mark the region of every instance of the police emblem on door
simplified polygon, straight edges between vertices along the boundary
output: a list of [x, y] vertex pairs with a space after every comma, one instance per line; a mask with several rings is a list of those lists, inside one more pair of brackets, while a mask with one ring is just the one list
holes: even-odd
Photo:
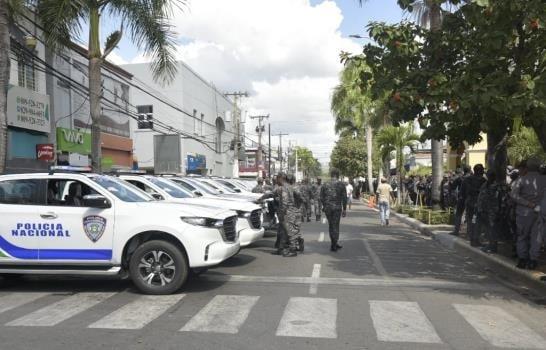
[[92, 215], [94, 216], [88, 216], [83, 219], [84, 230], [88, 238], [94, 243], [98, 241], [101, 237], [105, 231], [106, 225], [107, 220], [103, 217]]

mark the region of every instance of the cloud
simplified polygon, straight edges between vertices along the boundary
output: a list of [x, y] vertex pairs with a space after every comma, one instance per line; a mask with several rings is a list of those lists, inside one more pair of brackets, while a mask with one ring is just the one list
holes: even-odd
[[[181, 36], [176, 55], [207, 80], [211, 81], [223, 91], [249, 91], [252, 96], [246, 103], [250, 113], [258, 112], [271, 113], [272, 130], [290, 133], [290, 139], [298, 139], [298, 143], [309, 147], [326, 158], [325, 154], [332, 148], [335, 137], [333, 130], [333, 119], [329, 110], [331, 92], [338, 80], [338, 74], [342, 67], [339, 61], [340, 51], [358, 52], [361, 48], [351, 40], [342, 36], [340, 26], [344, 16], [334, 1], [327, 0], [312, 6], [309, 0], [194, 0], [189, 2], [187, 10], [174, 16], [173, 25]], [[134, 63], [147, 61], [147, 57], [139, 56], [133, 59]], [[246, 128], [251, 131], [255, 125], [249, 121]]]

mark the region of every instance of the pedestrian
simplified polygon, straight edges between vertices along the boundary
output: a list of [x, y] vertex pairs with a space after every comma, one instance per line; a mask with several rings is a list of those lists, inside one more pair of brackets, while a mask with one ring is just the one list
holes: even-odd
[[339, 179], [340, 174], [338, 170], [334, 168], [330, 171], [331, 181], [326, 183], [321, 187], [320, 198], [329, 226], [329, 232], [331, 243], [331, 251], [336, 251], [342, 247], [339, 243], [339, 232], [341, 216], [346, 217], [347, 198], [345, 186]]
[[257, 185], [252, 189], [252, 193], [265, 193], [264, 186], [264, 181], [261, 177], [257, 179]]
[[530, 158], [526, 163], [526, 168], [520, 166], [520, 177], [514, 184], [511, 194], [511, 196], [516, 204], [517, 247], [518, 262], [516, 266], [521, 269], [526, 268], [533, 270], [537, 268], [537, 260], [539, 256], [541, 247], [543, 242], [539, 233], [539, 222], [540, 202], [546, 188], [546, 175], [539, 174], [540, 162], [538, 158]]
[[301, 227], [300, 215], [303, 202], [303, 197], [295, 185], [296, 180], [294, 174], [288, 174], [286, 177], [286, 181], [282, 195], [282, 200], [285, 211], [284, 214], [284, 223], [286, 235], [286, 243], [287, 248], [283, 251], [283, 257], [293, 257], [297, 256], [297, 252], [304, 252], [304, 241], [301, 235], [300, 227]]
[[350, 181], [348, 180], [346, 183], [346, 189], [347, 201], [349, 209], [350, 211], [352, 207], [352, 205], [353, 193], [354, 189]]
[[449, 188], [450, 180], [449, 174], [444, 174], [443, 178], [440, 184], [440, 203], [441, 209], [445, 211], [449, 206], [450, 192]]
[[487, 179], [481, 188], [478, 197], [476, 212], [477, 220], [477, 231], [480, 232], [479, 228], [484, 227], [488, 242], [487, 246], [482, 247], [482, 251], [489, 253], [497, 253], [498, 237], [498, 229], [497, 225], [499, 217], [501, 196], [500, 198], [500, 187], [496, 180], [496, 175], [494, 171], [490, 169], [486, 175]]
[[276, 241], [274, 247], [277, 249], [271, 254], [278, 255], [282, 255], [282, 253], [286, 247], [286, 236], [285, 227], [282, 223], [285, 217], [284, 214], [284, 207], [282, 211], [281, 211], [283, 188], [287, 176], [283, 173], [278, 173], [275, 179], [275, 185], [274, 189], [270, 192], [264, 194], [259, 200], [262, 201], [266, 199], [273, 198], [272, 206], [277, 215], [278, 222], [277, 226], [277, 230]]
[[313, 194], [314, 210], [317, 222], [321, 220], [322, 207], [322, 203], [320, 199], [320, 194], [322, 185], [322, 181], [321, 178], [317, 178], [316, 183], [313, 185], [312, 190]]
[[465, 199], [462, 195], [462, 185], [466, 178], [467, 178], [471, 175], [471, 171], [470, 167], [465, 165], [463, 168], [463, 174], [458, 176], [453, 182], [452, 187], [452, 191], [455, 191], [457, 195], [457, 199], [455, 215], [454, 224], [454, 230], [452, 235], [459, 236], [460, 232], [460, 228], [465, 207]]
[[390, 211], [390, 207], [391, 199], [394, 200], [393, 192], [392, 188], [385, 178], [381, 178], [381, 183], [377, 189], [377, 201], [380, 214], [380, 218], [381, 226], [389, 226]]
[[477, 202], [479, 193], [482, 186], [486, 180], [484, 177], [484, 168], [482, 164], [478, 164], [474, 166], [474, 174], [463, 180], [461, 191], [462, 200], [464, 200], [465, 206], [467, 229], [467, 235], [470, 241], [471, 245], [477, 247], [481, 246], [479, 239], [479, 232], [476, 214]]

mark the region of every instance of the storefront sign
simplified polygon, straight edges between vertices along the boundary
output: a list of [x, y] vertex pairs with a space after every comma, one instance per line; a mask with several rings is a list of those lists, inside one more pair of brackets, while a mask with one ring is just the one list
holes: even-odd
[[54, 159], [54, 145], [52, 144], [37, 144], [36, 147], [36, 157], [38, 160], [47, 161], [53, 161]]
[[7, 110], [7, 121], [9, 126], [17, 127], [47, 133], [49, 133], [51, 125], [50, 118], [50, 103], [49, 96], [40, 94], [18, 86], [10, 86], [8, 91]]
[[83, 130], [77, 130], [62, 128], [58, 127], [57, 130], [57, 146], [58, 150], [71, 153], [77, 153], [85, 155], [91, 154], [91, 135], [89, 131]]
[[188, 154], [187, 157], [187, 171], [192, 171], [206, 169], [206, 157], [205, 155], [195, 154]]

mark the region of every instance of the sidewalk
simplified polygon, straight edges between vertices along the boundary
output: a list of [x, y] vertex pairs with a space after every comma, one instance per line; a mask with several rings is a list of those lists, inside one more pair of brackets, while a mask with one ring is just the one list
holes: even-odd
[[[422, 234], [428, 236], [437, 241], [445, 247], [451, 250], [458, 251], [469, 254], [472, 258], [485, 264], [493, 269], [503, 273], [508, 280], [522, 280], [527, 282], [534, 286], [546, 291], [546, 259], [545, 254], [541, 255], [538, 270], [533, 271], [519, 269], [515, 267], [516, 263], [516, 259], [512, 257], [512, 249], [510, 245], [505, 243], [499, 243], [499, 253], [495, 254], [488, 254], [483, 252], [478, 248], [472, 247], [468, 241], [464, 236], [457, 237], [449, 234], [453, 231], [453, 226], [449, 225], [427, 225], [406, 215], [391, 211], [391, 216], [395, 217], [401, 222], [408, 225]], [[378, 210], [373, 208], [368, 210]]]

